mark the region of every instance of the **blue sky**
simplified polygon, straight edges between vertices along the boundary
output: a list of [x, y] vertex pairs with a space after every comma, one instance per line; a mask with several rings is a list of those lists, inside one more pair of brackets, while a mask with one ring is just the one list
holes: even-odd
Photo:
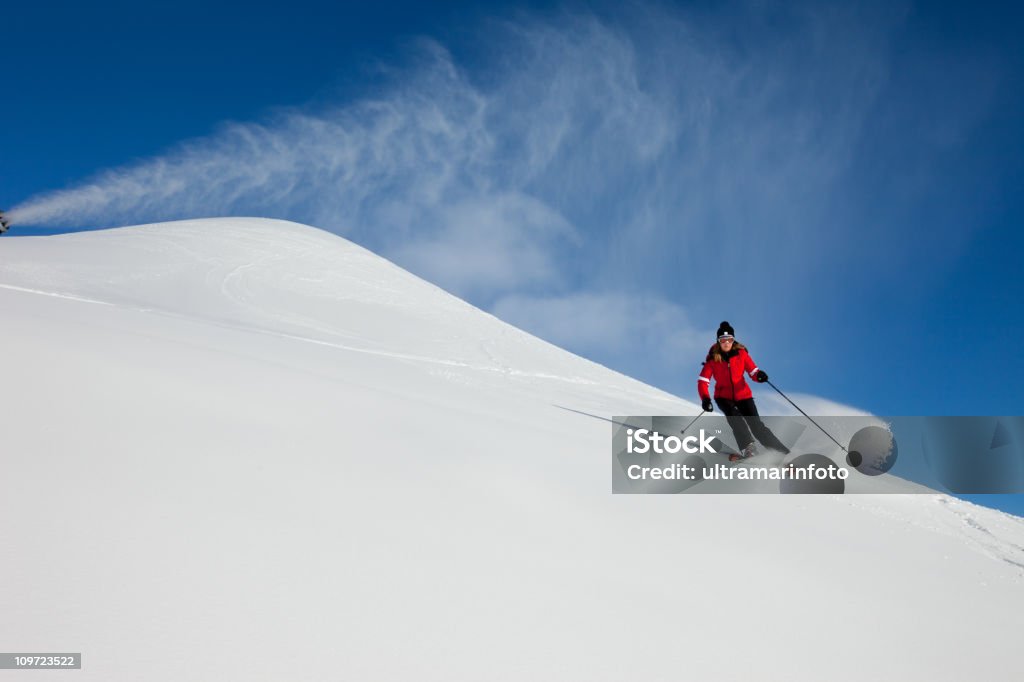
[[297, 2], [8, 3], [5, 7], [0, 120], [0, 203], [25, 219], [15, 234], [35, 234], [209, 215], [270, 215], [314, 224], [357, 241], [498, 315], [581, 354], [692, 399], [697, 369], [719, 321], [727, 318], [783, 390], [818, 395], [880, 414], [1023, 414], [1020, 286], [1024, 91], [1019, 9], [992, 4], [983, 9], [952, 3], [633, 3]]

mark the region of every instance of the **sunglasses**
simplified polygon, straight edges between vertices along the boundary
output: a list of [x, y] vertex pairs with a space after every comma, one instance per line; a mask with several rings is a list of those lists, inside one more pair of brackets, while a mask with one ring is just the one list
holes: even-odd
[[719, 342], [732, 342], [734, 341], [734, 337], [722, 337], [718, 338]]

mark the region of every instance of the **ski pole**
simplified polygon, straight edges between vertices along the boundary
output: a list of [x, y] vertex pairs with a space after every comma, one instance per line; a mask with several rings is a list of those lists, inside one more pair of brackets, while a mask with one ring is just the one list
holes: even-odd
[[683, 429], [679, 433], [684, 434], [702, 415], [703, 417], [704, 412], [702, 411]]
[[850, 452], [841, 444], [819, 424], [798, 406], [784, 393], [770, 381], [766, 381], [774, 389], [794, 407], [817, 427], [838, 446], [845, 452]]

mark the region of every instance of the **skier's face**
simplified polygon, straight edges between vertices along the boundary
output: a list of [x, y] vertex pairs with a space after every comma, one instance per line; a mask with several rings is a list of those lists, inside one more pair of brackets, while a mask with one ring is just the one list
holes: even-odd
[[718, 341], [720, 345], [723, 350], [728, 351], [732, 348], [734, 342], [734, 338], [723, 338]]

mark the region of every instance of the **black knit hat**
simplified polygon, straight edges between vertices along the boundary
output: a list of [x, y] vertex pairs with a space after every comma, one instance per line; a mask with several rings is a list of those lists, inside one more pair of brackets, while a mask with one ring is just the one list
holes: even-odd
[[734, 330], [728, 321], [723, 321], [720, 325], [717, 331], [717, 339], [728, 338], [734, 338]]

